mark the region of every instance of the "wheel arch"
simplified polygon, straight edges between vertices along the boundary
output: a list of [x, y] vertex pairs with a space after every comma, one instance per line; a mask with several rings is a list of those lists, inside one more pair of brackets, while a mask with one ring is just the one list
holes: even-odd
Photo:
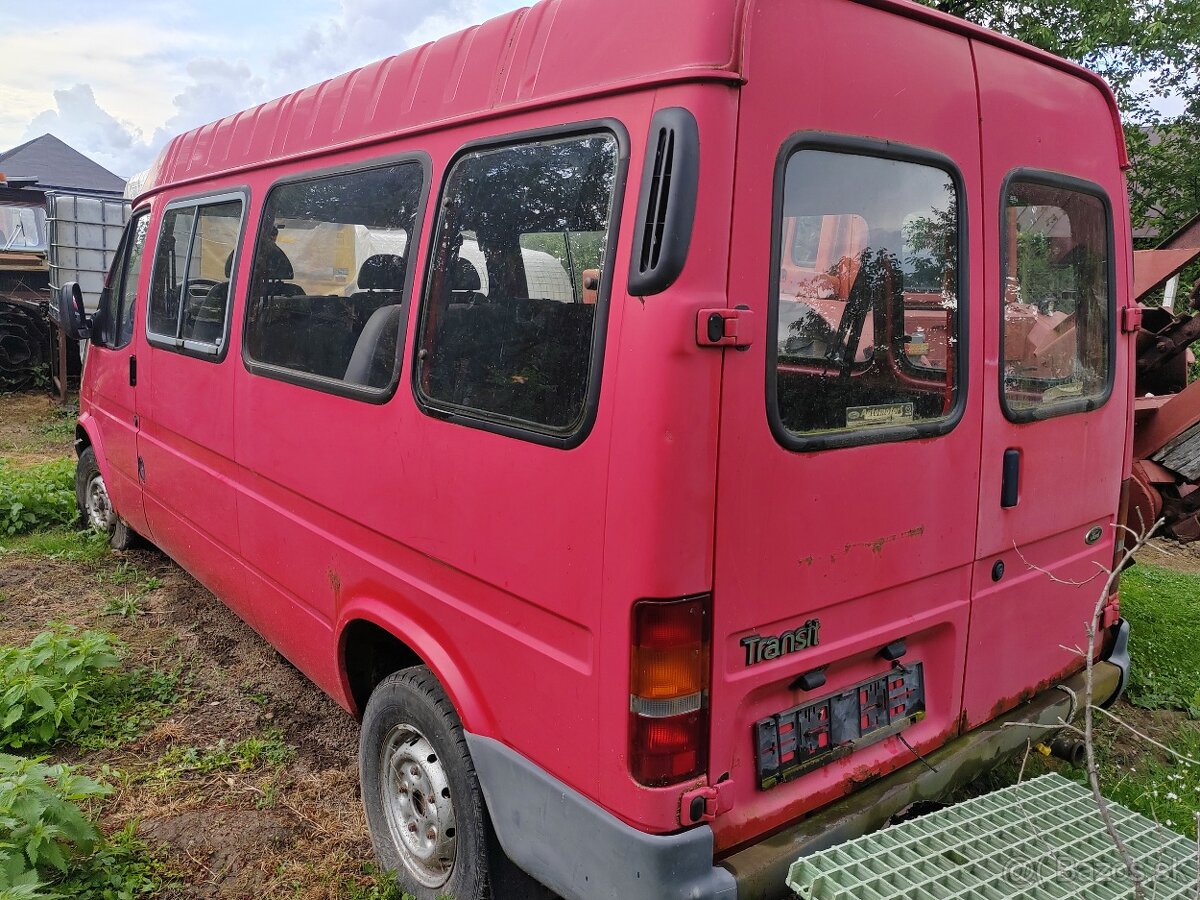
[[351, 712], [360, 720], [373, 688], [392, 672], [415, 665], [426, 665], [446, 692], [466, 729], [494, 735], [494, 720], [470, 674], [464, 670], [448, 647], [448, 643], [420, 623], [396, 609], [394, 605], [373, 599], [360, 599], [350, 603], [343, 609], [337, 633], [337, 647], [339, 674]]

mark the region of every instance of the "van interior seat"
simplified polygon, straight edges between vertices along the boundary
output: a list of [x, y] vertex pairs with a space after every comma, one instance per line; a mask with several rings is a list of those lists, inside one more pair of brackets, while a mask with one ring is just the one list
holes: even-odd
[[487, 296], [482, 293], [482, 283], [479, 271], [471, 261], [460, 256], [456, 258], [450, 272], [449, 283], [449, 289], [452, 298], [451, 302], [471, 304], [487, 301]]
[[387, 387], [391, 380], [394, 370], [403, 305], [399, 303], [379, 307], [370, 316], [357, 339], [343, 378], [347, 383], [379, 388]]
[[407, 269], [406, 258], [397, 254], [374, 254], [363, 261], [357, 275], [356, 290], [347, 297], [355, 319], [355, 328], [361, 328], [379, 308], [403, 302]]
[[493, 296], [488, 303], [448, 303], [430, 356], [428, 390], [432, 397], [455, 404], [565, 429], [571, 427], [584, 407], [596, 306], [589, 304], [560, 302], [552, 299], [499, 299]]

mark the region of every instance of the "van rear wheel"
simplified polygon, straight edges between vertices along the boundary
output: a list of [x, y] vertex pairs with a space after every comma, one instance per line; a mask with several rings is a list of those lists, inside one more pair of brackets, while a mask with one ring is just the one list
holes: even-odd
[[126, 550], [135, 545], [138, 536], [115, 511], [92, 448], [88, 447], [81, 453], [77, 462], [75, 485], [77, 504], [84, 525], [106, 535], [110, 547], [116, 550]]
[[483, 900], [489, 896], [489, 859], [495, 841], [457, 713], [429, 669], [421, 666], [392, 673], [375, 688], [365, 710], [360, 739], [360, 767], [363, 802], [376, 854], [383, 869], [394, 873], [401, 888], [423, 900], [449, 896], [461, 900]]

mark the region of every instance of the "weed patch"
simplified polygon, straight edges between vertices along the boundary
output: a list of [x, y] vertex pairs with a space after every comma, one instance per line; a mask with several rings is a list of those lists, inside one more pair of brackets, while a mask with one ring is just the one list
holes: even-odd
[[68, 896], [88, 900], [127, 900], [156, 893], [162, 885], [162, 868], [136, 839], [130, 826], [107, 842], [82, 809], [110, 793], [110, 789], [64, 765], [47, 766], [43, 762], [0, 753], [0, 897], [28, 900]]
[[262, 735], [233, 743], [222, 740], [209, 748], [183, 747], [171, 749], [161, 758], [157, 767], [150, 773], [150, 777], [159, 780], [169, 780], [191, 774], [205, 775], [223, 771], [247, 772], [258, 769], [277, 769], [289, 761], [295, 754], [295, 748], [285, 743], [280, 732], [272, 729]]
[[129, 672], [117, 671], [124, 649], [111, 634], [63, 626], [40, 634], [24, 647], [0, 647], [0, 746], [15, 749], [44, 746], [61, 739], [71, 739], [87, 749], [122, 742], [140, 734], [150, 723], [164, 714], [176, 700], [176, 675], [139, 669]]
[[1194, 718], [1200, 717], [1200, 643], [1195, 639], [1200, 632], [1200, 576], [1139, 564], [1123, 574], [1121, 582], [1122, 613], [1131, 623], [1130, 650], [1133, 663], [1127, 698], [1136, 705], [1148, 709], [1173, 709], [1187, 712]]
[[7, 462], [0, 462], [0, 533], [14, 535], [70, 525], [78, 516], [74, 487], [74, 462], [69, 459], [59, 459], [24, 467], [16, 467]]
[[69, 626], [41, 633], [26, 647], [0, 647], [0, 746], [12, 748], [47, 745], [63, 732], [83, 732], [92, 721], [95, 702], [94, 691], [107, 673], [120, 663], [120, 648], [111, 635], [94, 631], [79, 632]]

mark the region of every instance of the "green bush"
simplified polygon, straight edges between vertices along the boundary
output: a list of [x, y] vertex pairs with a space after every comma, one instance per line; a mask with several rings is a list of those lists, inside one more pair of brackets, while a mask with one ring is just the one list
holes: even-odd
[[162, 864], [147, 853], [145, 845], [136, 838], [133, 822], [107, 841], [79, 807], [109, 795], [111, 789], [62, 765], [45, 766], [44, 762], [0, 753], [0, 900], [50, 900], [54, 898], [76, 898], [80, 900], [124, 900], [155, 895], [162, 887]]
[[0, 747], [18, 748], [48, 744], [63, 733], [85, 731], [103, 709], [95, 702], [94, 691], [106, 686], [120, 660], [121, 648], [112, 635], [94, 631], [79, 632], [72, 628], [65, 626], [40, 634], [25, 647], [0, 647]]
[[0, 534], [14, 535], [49, 529], [73, 523], [78, 516], [74, 487], [74, 462], [69, 459], [61, 459], [19, 468], [0, 462]]
[[92, 855], [100, 841], [100, 836], [94, 825], [85, 817], [77, 804], [105, 796], [109, 790], [92, 779], [75, 774], [67, 765], [47, 766], [40, 762], [0, 753], [0, 898], [51, 897], [57, 894], [43, 890], [48, 879], [60, 878], [69, 872], [71, 858]]

